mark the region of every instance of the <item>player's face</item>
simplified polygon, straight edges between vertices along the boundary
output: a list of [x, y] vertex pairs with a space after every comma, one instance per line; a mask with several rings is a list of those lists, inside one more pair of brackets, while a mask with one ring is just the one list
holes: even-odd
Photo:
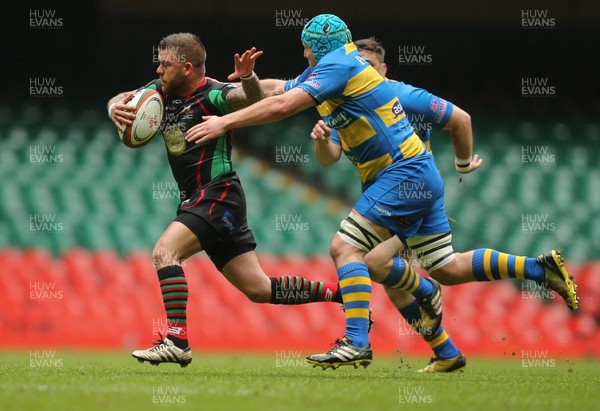
[[176, 54], [169, 50], [161, 50], [158, 55], [159, 65], [156, 71], [162, 81], [163, 87], [163, 93], [178, 96], [186, 88], [185, 77], [183, 74], [183, 69], [184, 63], [180, 62]]
[[313, 68], [315, 67], [317, 63], [315, 58], [311, 50], [307, 45], [303, 45], [304, 47], [304, 56], [308, 61], [310, 67]]
[[363, 58], [377, 71], [383, 76], [385, 77], [386, 76], [387, 68], [385, 64], [385, 63], [380, 62], [376, 54], [370, 51], [365, 50], [361, 50], [360, 53]]

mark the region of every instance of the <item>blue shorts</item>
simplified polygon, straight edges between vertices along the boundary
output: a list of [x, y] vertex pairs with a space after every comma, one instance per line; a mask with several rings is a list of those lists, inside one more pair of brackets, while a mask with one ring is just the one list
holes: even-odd
[[389, 167], [380, 174], [375, 181], [364, 192], [354, 207], [357, 212], [369, 220], [386, 228], [396, 235], [404, 242], [406, 238], [424, 235], [439, 234], [451, 231], [444, 207], [444, 187], [443, 180], [432, 157], [426, 157], [404, 165], [400, 168]]

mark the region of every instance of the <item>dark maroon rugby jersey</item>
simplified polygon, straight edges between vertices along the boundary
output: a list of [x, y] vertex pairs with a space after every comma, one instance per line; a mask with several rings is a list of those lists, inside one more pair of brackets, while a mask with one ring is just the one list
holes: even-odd
[[180, 191], [182, 201], [188, 199], [200, 187], [216, 177], [233, 169], [231, 157], [233, 130], [227, 132], [217, 139], [201, 144], [190, 143], [185, 140], [186, 132], [193, 126], [202, 122], [202, 116], [211, 115], [221, 116], [233, 111], [225, 99], [228, 93], [235, 89], [233, 85], [219, 82], [210, 78], [206, 77], [200, 86], [182, 98], [175, 98], [163, 93], [161, 80], [157, 79], [147, 84], [144, 88], [156, 89], [164, 98], [164, 111], [162, 123], [160, 129], [163, 136], [171, 169]]

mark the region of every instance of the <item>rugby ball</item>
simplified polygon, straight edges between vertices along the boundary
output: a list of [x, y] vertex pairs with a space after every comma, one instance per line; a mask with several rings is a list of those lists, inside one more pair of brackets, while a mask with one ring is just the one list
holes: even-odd
[[136, 110], [136, 117], [131, 125], [126, 125], [123, 132], [119, 131], [119, 136], [122, 142], [127, 146], [131, 148], [138, 148], [143, 146], [150, 142], [156, 135], [159, 131], [163, 115], [164, 107], [162, 96], [156, 90], [150, 89], [142, 89], [137, 91], [132, 99], [128, 102], [128, 106], [133, 106]]

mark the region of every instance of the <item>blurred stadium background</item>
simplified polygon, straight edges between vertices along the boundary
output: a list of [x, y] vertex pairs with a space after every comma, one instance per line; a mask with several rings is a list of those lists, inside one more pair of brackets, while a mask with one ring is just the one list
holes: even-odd
[[[230, 73], [233, 54], [254, 45], [265, 51], [255, 70], [261, 77], [288, 78], [304, 70], [298, 22], [322, 12], [335, 12], [347, 21], [355, 39], [376, 35], [386, 46], [389, 77], [422, 87], [461, 106], [472, 115], [476, 150], [485, 160], [484, 168], [459, 182], [452, 165], [453, 153], [447, 133], [433, 131], [432, 148], [446, 184], [446, 210], [452, 219], [456, 251], [484, 246], [531, 256], [560, 245], [581, 293], [580, 312], [571, 314], [560, 299], [528, 283], [510, 282], [444, 288], [445, 325], [458, 346], [468, 355], [518, 355], [525, 350], [549, 350], [551, 357], [600, 355], [600, 152], [600, 129], [597, 72], [598, 10], [591, 1], [501, 2], [483, 7], [476, 1], [411, 3], [385, 2], [379, 9], [363, 3], [350, 10], [342, 1], [328, 2], [327, 7], [266, 0], [250, 7], [239, 1], [165, 4], [156, 0], [143, 2], [109, 0], [88, 2], [74, 7], [52, 2], [36, 7], [25, 5], [10, 27], [20, 40], [7, 46], [24, 64], [8, 64], [0, 107], [0, 301], [1, 348], [129, 349], [148, 345], [157, 333], [166, 329], [158, 285], [149, 252], [174, 215], [178, 197], [160, 137], [141, 150], [126, 149], [106, 115], [106, 100], [121, 91], [135, 88], [154, 78], [153, 53], [160, 38], [174, 31], [191, 31], [201, 36], [208, 50], [207, 75], [222, 80]], [[335, 280], [335, 269], [327, 254], [329, 241], [361, 191], [354, 171], [347, 160], [327, 170], [318, 166], [308, 136], [317, 114], [311, 113], [268, 126], [237, 131], [235, 165], [247, 192], [249, 222], [257, 238], [261, 263], [269, 276], [300, 275], [315, 279]], [[321, 350], [343, 333], [343, 315], [336, 304], [283, 307], [252, 304], [222, 278], [203, 254], [183, 263], [190, 286], [189, 314], [190, 338], [197, 351], [230, 351]], [[377, 353], [427, 354], [429, 349], [409, 330], [377, 285], [373, 299], [375, 321], [372, 342]], [[431, 56], [429, 65], [401, 65], [399, 55], [405, 47], [424, 47], [420, 55]], [[556, 23], [549, 27], [525, 27], [523, 10], [540, 10]], [[523, 94], [523, 80], [547, 81], [551, 89]], [[51, 28], [31, 25], [31, 18], [62, 19], [62, 25]], [[48, 93], [34, 92], [41, 84], [52, 85]]]

